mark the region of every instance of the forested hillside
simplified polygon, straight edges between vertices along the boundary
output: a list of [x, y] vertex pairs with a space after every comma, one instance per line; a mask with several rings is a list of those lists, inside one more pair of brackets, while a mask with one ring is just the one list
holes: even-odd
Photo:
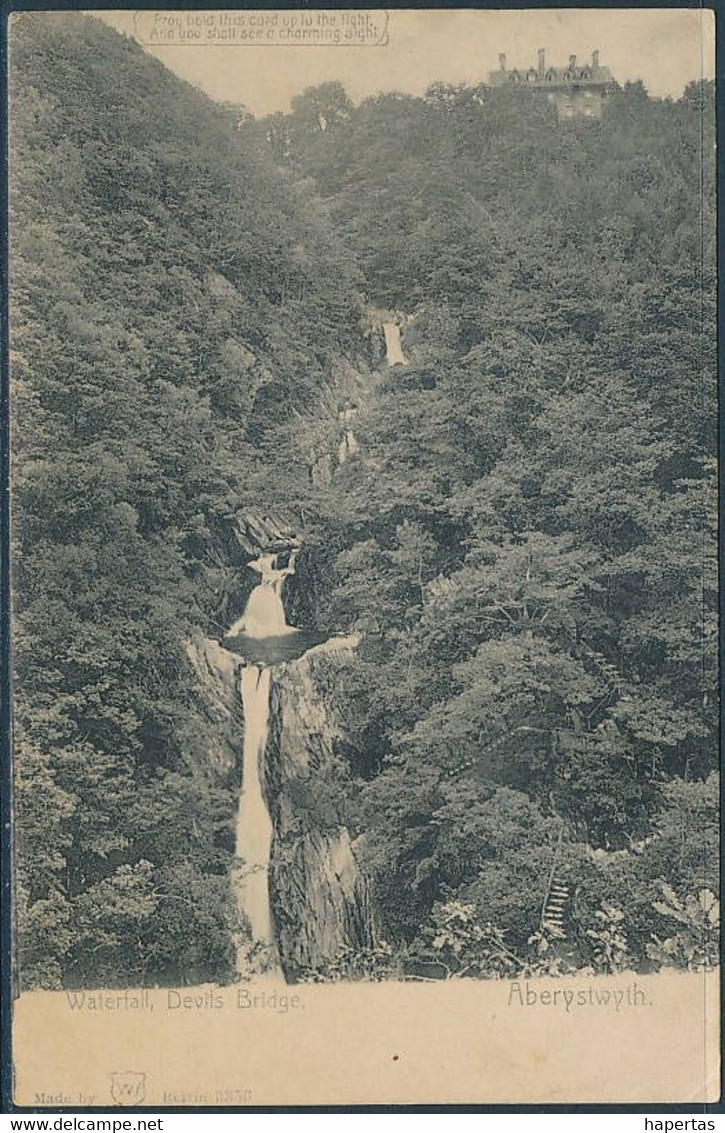
[[[546, 902], [554, 877], [565, 896], [568, 957], [604, 969], [627, 963], [694, 962], [712, 925], [717, 863], [717, 723], [716, 636], [714, 92], [712, 84], [692, 84], [678, 101], [651, 99], [637, 82], [615, 93], [601, 121], [558, 122], [554, 108], [527, 91], [432, 87], [423, 100], [390, 93], [354, 106], [336, 83], [300, 95], [290, 114], [247, 126], [284, 168], [315, 179], [343, 238], [360, 263], [372, 301], [409, 314], [404, 336], [410, 365], [390, 370], [355, 426], [363, 455], [343, 468], [327, 516], [329, 623], [362, 627], [366, 633], [345, 692], [354, 740], [349, 755], [365, 786], [352, 804], [389, 935], [415, 953], [493, 971], [512, 970], [511, 951], [547, 966]], [[671, 942], [663, 954], [652, 935]]]
[[[300, 94], [290, 114], [242, 124], [127, 40], [87, 16], [15, 15], [11, 28], [12, 356], [14, 448], [15, 726], [20, 970], [26, 986], [230, 979], [229, 891], [234, 785], [209, 774], [203, 754], [216, 742], [183, 647], [195, 630], [218, 637], [236, 616], [222, 531], [237, 513], [281, 508], [304, 534], [296, 604], [318, 631], [358, 633], [362, 641], [325, 690], [346, 734], [322, 804], [345, 816], [359, 864], [372, 882], [378, 943], [370, 956], [346, 957], [315, 977], [403, 975], [698, 965], [713, 959], [718, 860], [715, 319], [714, 88], [693, 83], [678, 101], [650, 99], [639, 83], [615, 92], [601, 122], [563, 122], [530, 92], [433, 86], [422, 99], [387, 93], [355, 107], [337, 83]], [[310, 454], [333, 436], [322, 406], [338, 375], [356, 372], [364, 389], [353, 424], [358, 449], [326, 480], [310, 475]], [[406, 366], [381, 365], [372, 309], [402, 311]]]
[[343, 359], [359, 349], [361, 303], [352, 261], [339, 253], [317, 202], [245, 145], [234, 117], [176, 78], [134, 44], [87, 16], [13, 16], [11, 40], [11, 101], [15, 618], [15, 726], [21, 971], [27, 983], [204, 978], [227, 970], [229, 947], [226, 920], [233, 795], [210, 784], [198, 754], [207, 744], [183, 645], [194, 626], [224, 632], [219, 528], [240, 509], [262, 507], [307, 474], [288, 441], [302, 413], [317, 411], [323, 385]]

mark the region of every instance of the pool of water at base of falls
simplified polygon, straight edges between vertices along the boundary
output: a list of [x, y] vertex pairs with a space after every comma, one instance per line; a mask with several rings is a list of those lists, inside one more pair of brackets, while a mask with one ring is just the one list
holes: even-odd
[[240, 655], [248, 664], [269, 666], [298, 659], [311, 648], [328, 640], [329, 634], [308, 630], [297, 630], [291, 633], [263, 638], [250, 637], [244, 634], [222, 640], [222, 647], [230, 652]]

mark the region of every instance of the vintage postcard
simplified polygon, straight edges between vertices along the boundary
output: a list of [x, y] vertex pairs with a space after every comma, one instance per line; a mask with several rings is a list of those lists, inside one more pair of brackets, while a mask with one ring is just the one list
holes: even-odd
[[717, 464], [714, 12], [690, 9], [188, 10], [14, 13], [9, 27], [14, 849], [13, 1104], [31, 1108], [707, 1102], [719, 1098], [719, 843], [716, 501]]

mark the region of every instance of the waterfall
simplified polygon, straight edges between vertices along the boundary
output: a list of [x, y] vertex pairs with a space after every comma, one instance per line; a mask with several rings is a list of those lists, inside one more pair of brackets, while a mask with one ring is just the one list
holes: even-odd
[[356, 417], [358, 412], [357, 406], [347, 401], [338, 412], [338, 419], [341, 429], [341, 435], [338, 447], [338, 466], [343, 465], [349, 459], [360, 451], [360, 446], [354, 433], [352, 424]]
[[342, 465], [351, 457], [358, 453], [360, 447], [352, 429], [346, 429], [344, 432], [338, 448], [338, 464]]
[[282, 601], [282, 589], [285, 578], [295, 572], [296, 552], [291, 551], [287, 567], [281, 568], [276, 565], [280, 556], [276, 554], [265, 554], [249, 563], [250, 567], [262, 575], [262, 582], [252, 591], [242, 617], [229, 628], [226, 636], [233, 637], [242, 634], [251, 638], [260, 639], [296, 633], [296, 628], [288, 626]]
[[[241, 667], [241, 691], [244, 719], [242, 787], [237, 815], [236, 830], [234, 889], [239, 920], [239, 932], [236, 951], [236, 969], [241, 974], [273, 972], [278, 966], [269, 891], [269, 869], [273, 827], [265, 794], [265, 763], [269, 724], [271, 669], [269, 665], [247, 663]], [[241, 618], [229, 629], [228, 636], [243, 634], [249, 638], [262, 639], [297, 633], [296, 628], [288, 626], [282, 599], [283, 580], [295, 571], [296, 553], [293, 549], [285, 567], [278, 567], [280, 554], [265, 554], [248, 564], [261, 575], [261, 582], [253, 589]]]
[[235, 854], [237, 861], [234, 889], [241, 930], [248, 928], [250, 940], [239, 939], [236, 954], [236, 968], [239, 973], [249, 975], [250, 967], [262, 972], [277, 968], [274, 931], [269, 896], [269, 869], [272, 835], [272, 823], [265, 796], [264, 781], [265, 759], [269, 723], [270, 667], [245, 664], [241, 671], [241, 687], [245, 729], [244, 734], [242, 787], [237, 816]]
[[[343, 655], [360, 644], [357, 635], [325, 637], [287, 625], [282, 594], [285, 579], [295, 572], [297, 550], [274, 553], [263, 553], [249, 564], [262, 577], [250, 594], [243, 614], [230, 628], [221, 646], [212, 640], [190, 650], [215, 721], [225, 720], [232, 760], [239, 726], [234, 707], [241, 701], [244, 723], [242, 778], [235, 826], [235, 856], [230, 879], [237, 920], [232, 931], [236, 974], [245, 979], [283, 980], [301, 969], [324, 967], [348, 950], [370, 946], [375, 932], [366, 883], [360, 876], [348, 830], [342, 824], [323, 829], [295, 804], [295, 785], [308, 783], [334, 756], [337, 726], [329, 721], [314, 680], [315, 660], [321, 653]], [[271, 779], [277, 784], [273, 813], [268, 794]], [[280, 922], [275, 921], [275, 908], [285, 910]]]
[[406, 365], [407, 361], [402, 349], [401, 334], [401, 330], [400, 326], [397, 322], [389, 321], [383, 324], [386, 348], [386, 357], [388, 365], [392, 367], [399, 364]]

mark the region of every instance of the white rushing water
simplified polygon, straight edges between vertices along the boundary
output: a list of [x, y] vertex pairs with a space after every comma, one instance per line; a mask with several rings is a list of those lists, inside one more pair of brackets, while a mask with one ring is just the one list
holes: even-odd
[[[236, 822], [235, 863], [232, 877], [238, 920], [235, 936], [236, 971], [244, 977], [282, 979], [269, 891], [269, 877], [273, 829], [266, 791], [266, 753], [269, 729], [272, 664], [248, 661], [241, 666], [241, 692], [244, 720], [242, 783]], [[261, 575], [261, 580], [251, 593], [242, 617], [230, 627], [227, 637], [242, 635], [259, 640], [276, 638], [301, 632], [287, 624], [282, 595], [284, 581], [295, 569], [296, 553], [293, 549], [284, 568], [277, 565], [282, 555], [264, 554], [249, 564]], [[308, 649], [307, 653], [350, 649], [358, 645], [358, 637], [329, 638]]]
[[[245, 664], [241, 671], [241, 689], [244, 717], [244, 731], [242, 787], [237, 815], [235, 853], [237, 862], [234, 888], [239, 919], [236, 968], [242, 975], [274, 973], [278, 966], [269, 891], [269, 869], [273, 829], [265, 792], [265, 763], [269, 724], [271, 667], [259, 664]], [[228, 637], [243, 634], [251, 638], [261, 639], [295, 633], [295, 629], [287, 624], [282, 598], [284, 579], [294, 572], [296, 553], [291, 551], [287, 566], [279, 568], [277, 554], [265, 554], [248, 564], [261, 574], [261, 582], [251, 593], [242, 617], [228, 630]]]
[[385, 336], [386, 350], [386, 359], [389, 366], [394, 366], [400, 364], [404, 365], [408, 363], [403, 352], [402, 346], [400, 325], [396, 322], [384, 322], [383, 327]]
[[237, 970], [249, 976], [250, 964], [259, 972], [276, 968], [275, 939], [270, 903], [268, 881], [272, 834], [272, 823], [265, 796], [264, 785], [265, 756], [268, 732], [270, 683], [270, 667], [246, 665], [242, 669], [241, 682], [245, 729], [243, 756], [243, 781], [237, 816], [235, 854], [238, 861], [235, 891], [241, 929], [248, 928], [250, 940], [241, 940], [237, 952]]
[[242, 635], [258, 639], [295, 633], [295, 628], [288, 626], [282, 601], [282, 588], [285, 579], [295, 571], [296, 551], [291, 551], [287, 567], [278, 568], [277, 563], [279, 555], [266, 553], [248, 564], [262, 576], [262, 582], [252, 591], [242, 617], [231, 626], [227, 632], [227, 636], [232, 637]]
[[341, 465], [359, 452], [360, 447], [352, 429], [346, 429], [338, 446], [338, 464]]

